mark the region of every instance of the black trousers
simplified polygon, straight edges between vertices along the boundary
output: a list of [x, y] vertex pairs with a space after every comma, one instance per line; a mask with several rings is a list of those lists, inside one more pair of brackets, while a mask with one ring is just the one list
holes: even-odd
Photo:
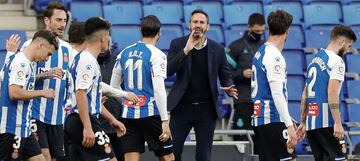
[[183, 103], [178, 105], [175, 109], [171, 111], [170, 126], [173, 138], [174, 151], [175, 161], [181, 161], [181, 156], [183, 151], [184, 143], [192, 127], [194, 127], [195, 134], [196, 138], [196, 161], [210, 161], [212, 145], [215, 127], [217, 117], [216, 110], [212, 102], [205, 102], [201, 103], [196, 102], [192, 103]]
[[[253, 113], [253, 103], [243, 102], [242, 102], [234, 105], [234, 115], [233, 120], [232, 129], [236, 129], [251, 130], [253, 129], [251, 122], [252, 118], [251, 117]], [[236, 141], [247, 141], [248, 139], [246, 135], [241, 135], [243, 136], [238, 135], [234, 135], [233, 138]]]

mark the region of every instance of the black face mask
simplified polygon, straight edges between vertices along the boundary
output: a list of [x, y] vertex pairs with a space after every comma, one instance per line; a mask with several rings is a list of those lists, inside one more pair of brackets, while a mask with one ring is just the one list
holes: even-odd
[[254, 41], [259, 41], [261, 39], [262, 35], [263, 34], [258, 34], [252, 31], [250, 32], [249, 33], [250, 38]]
[[111, 56], [111, 52], [112, 51], [109, 50], [105, 51], [106, 52], [100, 54], [97, 59], [98, 63], [101, 64], [105, 63]]

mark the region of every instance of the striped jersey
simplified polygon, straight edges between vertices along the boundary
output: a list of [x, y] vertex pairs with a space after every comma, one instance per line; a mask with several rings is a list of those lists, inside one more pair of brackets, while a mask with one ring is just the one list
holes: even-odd
[[[37, 70], [37, 74], [48, 71], [52, 68], [57, 67], [62, 68], [64, 75], [62, 79], [57, 78], [47, 79], [37, 81], [35, 86], [35, 90], [50, 89], [55, 90], [55, 99], [50, 99], [42, 97], [36, 98], [33, 101], [32, 114], [32, 118], [36, 119], [44, 123], [52, 125], [60, 125], [64, 123], [64, 118], [65, 114], [64, 110], [66, 102], [67, 78], [68, 63], [72, 48], [68, 43], [60, 39], [59, 40], [59, 49], [54, 52], [48, 59], [46, 62], [38, 63]], [[22, 48], [24, 48], [30, 44], [32, 40], [28, 40], [23, 46]]]
[[[333, 127], [334, 121], [330, 109], [328, 105], [328, 83], [330, 79], [335, 79], [343, 82], [345, 74], [345, 66], [344, 62], [341, 57], [332, 51], [324, 49], [321, 49], [314, 57], [311, 61], [307, 68], [307, 77], [306, 81], [307, 87], [306, 91], [308, 96], [307, 101], [308, 112], [306, 122], [306, 130], [312, 130], [320, 128]], [[340, 88], [338, 94], [340, 96]]]
[[35, 81], [35, 77], [36, 63], [31, 61], [27, 58], [23, 52], [18, 53], [10, 56], [5, 60], [4, 66], [1, 72], [4, 74], [1, 83], [1, 87], [0, 108], [1, 106], [0, 115], [0, 134], [6, 133], [10, 133], [22, 137], [26, 137], [30, 136], [30, 123], [32, 100], [21, 101], [11, 100], [9, 96], [9, 85], [15, 85], [22, 86], [22, 89], [29, 91], [34, 90]]
[[251, 92], [252, 101], [254, 102], [254, 112], [252, 118], [252, 125], [255, 126], [265, 125], [270, 123], [279, 122], [283, 122], [277, 110], [272, 96], [270, 87], [269, 82], [274, 81], [279, 81], [283, 83], [283, 94], [287, 101], [287, 90], [286, 85], [287, 81], [286, 72], [286, 64], [285, 60], [278, 49], [272, 44], [267, 42], [259, 48], [253, 59], [252, 63]]
[[[154, 94], [153, 81], [152, 79], [156, 76], [160, 76], [166, 78], [166, 67], [167, 63], [166, 56], [163, 52], [154, 46], [150, 44], [146, 44], [140, 41], [136, 43], [127, 47], [118, 55], [116, 63], [113, 70], [113, 74], [116, 73], [123, 76], [125, 91], [129, 91], [135, 93], [140, 99], [139, 103], [135, 104], [129, 101], [125, 100], [123, 104], [122, 118], [137, 119], [157, 115], [159, 115], [159, 111], [157, 106], [155, 102]], [[116, 82], [117, 84], [121, 84], [121, 82]]]
[[[74, 83], [74, 89], [75, 91], [79, 89], [86, 89], [87, 91], [88, 110], [89, 114], [93, 115], [97, 115], [100, 114], [101, 110], [101, 96], [102, 98], [101, 86], [100, 84], [102, 81], [101, 73], [99, 64], [98, 64], [97, 60], [92, 54], [85, 50], [83, 50], [83, 51], [75, 56], [74, 61], [71, 66], [70, 70]], [[73, 112], [78, 112], [77, 108], [79, 108], [76, 106], [74, 107], [73, 108]]]

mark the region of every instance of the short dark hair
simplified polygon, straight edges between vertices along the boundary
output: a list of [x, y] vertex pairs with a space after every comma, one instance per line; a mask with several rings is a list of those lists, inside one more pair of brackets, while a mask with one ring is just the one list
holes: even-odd
[[86, 39], [86, 37], [84, 29], [84, 24], [86, 23], [82, 22], [75, 22], [71, 23], [71, 24], [69, 28], [68, 35], [69, 33], [69, 43], [75, 43], [82, 44]]
[[68, 14], [68, 10], [67, 9], [62, 3], [54, 1], [55, 2], [50, 2], [45, 10], [44, 9], [43, 15], [44, 19], [46, 17], [50, 18], [53, 14], [55, 9], [62, 10], [66, 13], [67, 17], [67, 21], [69, 16]]
[[58, 38], [57, 40], [55, 33], [54, 35], [51, 31], [45, 30], [41, 30], [37, 31], [34, 35], [33, 40], [36, 40], [38, 38], [42, 38], [49, 42], [49, 44], [53, 45], [56, 51], [57, 50], [58, 50], [59, 45]]
[[355, 42], [357, 40], [356, 35], [350, 27], [343, 25], [337, 25], [332, 29], [330, 39], [333, 40], [334, 40], [342, 36], [346, 38]]
[[100, 17], [92, 17], [88, 19], [87, 19], [84, 25], [84, 29], [86, 37], [87, 36], [89, 36], [94, 33], [101, 30], [110, 30], [111, 26], [111, 23], [108, 21]]
[[157, 17], [153, 15], [151, 15], [144, 17], [141, 21], [141, 33], [143, 37], [155, 37], [158, 32], [159, 32], [161, 27], [161, 23]]
[[265, 19], [263, 15], [259, 13], [254, 13], [250, 15], [248, 21], [248, 25], [252, 26], [255, 25], [264, 25], [265, 23]]
[[268, 20], [269, 31], [270, 35], [283, 35], [289, 28], [292, 23], [293, 17], [293, 16], [285, 11], [281, 10], [278, 10], [274, 12], [269, 13]]
[[191, 13], [191, 17], [190, 16], [189, 22], [191, 22], [191, 18], [194, 16], [192, 15], [199, 13], [205, 15], [206, 19], [207, 19], [207, 23], [209, 23], [209, 18], [207, 13], [201, 9], [197, 9], [195, 10]]

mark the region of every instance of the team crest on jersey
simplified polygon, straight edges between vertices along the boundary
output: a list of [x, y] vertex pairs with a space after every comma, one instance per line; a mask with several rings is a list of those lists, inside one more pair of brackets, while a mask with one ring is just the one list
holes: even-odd
[[87, 70], [91, 70], [92, 68], [92, 66], [91, 65], [87, 65], [86, 68]]

